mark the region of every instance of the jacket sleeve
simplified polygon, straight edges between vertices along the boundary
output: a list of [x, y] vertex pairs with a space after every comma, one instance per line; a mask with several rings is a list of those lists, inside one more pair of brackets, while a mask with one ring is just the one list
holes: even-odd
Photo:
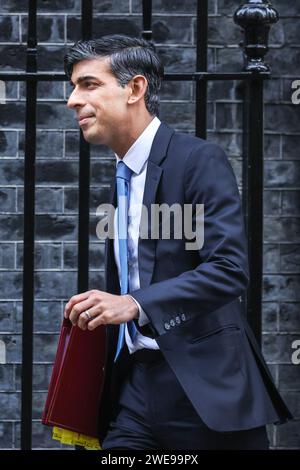
[[247, 244], [244, 229], [244, 222], [241, 207], [241, 203], [236, 181], [232, 168], [223, 150], [217, 145], [206, 142], [190, 153], [186, 160], [184, 175], [185, 203], [193, 205], [193, 222], [195, 224], [196, 204], [204, 204], [204, 242], [199, 251], [199, 257], [200, 263], [192, 270], [186, 271], [175, 277], [164, 280], [130, 293], [142, 307], [150, 321], [152, 337], [166, 333], [165, 323], [175, 316], [184, 314], [186, 319], [196, 314], [208, 313], [217, 309], [239, 297], [247, 287], [249, 276], [248, 271]]

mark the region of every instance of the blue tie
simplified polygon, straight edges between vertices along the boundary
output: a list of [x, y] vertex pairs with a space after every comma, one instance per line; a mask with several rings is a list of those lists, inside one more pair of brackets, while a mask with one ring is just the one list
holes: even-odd
[[[120, 161], [117, 166], [116, 178], [117, 182], [117, 196], [118, 214], [117, 218], [120, 268], [120, 275], [121, 295], [128, 294], [128, 214], [129, 202], [130, 180], [132, 173], [132, 171], [124, 162]], [[114, 360], [116, 361], [123, 346], [125, 337], [125, 323], [120, 324], [116, 355]], [[134, 323], [132, 320], [127, 323], [128, 331], [133, 342], [137, 330]]]

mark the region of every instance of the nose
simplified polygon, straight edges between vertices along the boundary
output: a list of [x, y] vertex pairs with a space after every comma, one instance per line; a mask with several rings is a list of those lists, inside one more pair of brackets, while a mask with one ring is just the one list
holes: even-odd
[[70, 95], [68, 100], [67, 103], [68, 108], [72, 108], [71, 109], [81, 106], [85, 105], [84, 104], [83, 100], [80, 94], [76, 88], [77, 87], [75, 87]]

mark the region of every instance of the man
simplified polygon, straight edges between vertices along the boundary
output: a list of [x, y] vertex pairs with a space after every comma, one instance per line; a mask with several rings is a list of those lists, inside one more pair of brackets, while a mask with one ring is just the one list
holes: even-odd
[[[152, 44], [143, 40], [121, 36], [107, 36], [98, 40], [79, 42], [70, 49], [65, 58], [65, 67], [74, 88], [68, 102], [69, 108], [74, 109], [85, 139], [92, 144], [104, 144], [115, 152], [117, 166], [111, 201], [118, 208], [114, 217], [115, 239], [106, 239], [106, 270], [107, 292], [93, 290], [73, 296], [65, 307], [65, 316], [82, 329], [93, 329], [106, 324], [108, 332], [106, 376], [99, 416], [99, 433], [103, 449], [268, 449], [265, 424], [286, 421], [291, 415], [276, 390], [252, 333], [242, 315], [240, 297], [246, 291], [248, 280], [247, 248], [239, 195], [233, 171], [224, 153], [218, 146], [198, 138], [176, 132], [158, 119], [158, 94], [164, 70]], [[146, 219], [151, 229], [151, 209], [155, 204], [191, 208], [193, 230], [199, 226], [198, 208], [204, 205], [204, 241], [192, 249], [187, 249], [187, 236], [176, 237], [172, 229], [169, 237], [163, 236], [164, 217], [158, 224], [159, 237], [140, 236], [145, 224], [142, 207], [148, 210]]]

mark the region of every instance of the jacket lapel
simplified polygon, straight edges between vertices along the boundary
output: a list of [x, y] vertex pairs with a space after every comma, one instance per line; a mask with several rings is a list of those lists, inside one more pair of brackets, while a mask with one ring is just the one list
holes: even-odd
[[[114, 238], [107, 237], [105, 241], [105, 276], [106, 290], [111, 293], [120, 294], [120, 289], [117, 268], [115, 261], [114, 250]], [[116, 182], [114, 178], [111, 188], [109, 200], [109, 204], [116, 208], [117, 202]], [[114, 227], [114, 222], [112, 216], [110, 216], [108, 222], [110, 225], [108, 226]]]
[[156, 196], [160, 180], [164, 169], [160, 166], [166, 155], [169, 143], [172, 135], [175, 132], [162, 122], [154, 138], [149, 157], [146, 176], [143, 200], [143, 207], [147, 210], [146, 215], [147, 213], [148, 238], [139, 238], [138, 251], [139, 277], [140, 279], [140, 288], [146, 288], [151, 282], [154, 268], [155, 258], [156, 240], [151, 238], [151, 205], [156, 202]]

